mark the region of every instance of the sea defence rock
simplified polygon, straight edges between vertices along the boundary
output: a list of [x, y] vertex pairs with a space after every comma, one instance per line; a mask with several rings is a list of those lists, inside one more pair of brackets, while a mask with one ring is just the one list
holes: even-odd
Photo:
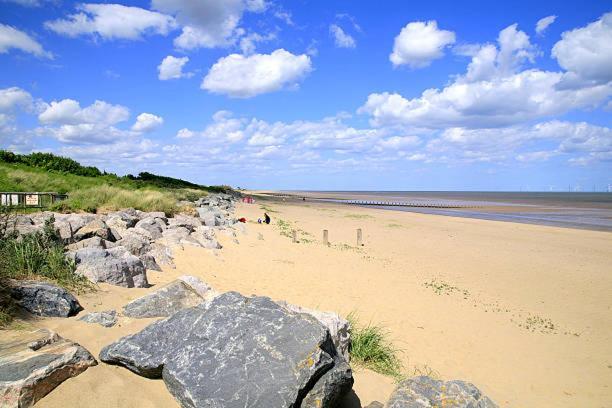
[[392, 394], [384, 408], [409, 408], [436, 407], [440, 406], [452, 408], [495, 408], [498, 406], [487, 397], [483, 395], [473, 384], [459, 380], [447, 381], [436, 380], [426, 376], [418, 376], [400, 382]]
[[115, 241], [115, 238], [108, 227], [105, 222], [100, 219], [95, 219], [90, 222], [82, 227], [74, 234], [74, 238], [78, 241], [95, 236], [97, 236], [108, 241]]
[[105, 327], [110, 327], [114, 326], [117, 322], [116, 310], [108, 310], [106, 311], [96, 312], [92, 312], [85, 315], [78, 320], [83, 321], [89, 323], [96, 323], [101, 325]]
[[29, 407], [33, 405], [65, 380], [79, 374], [97, 363], [93, 356], [85, 349], [79, 345], [61, 337], [52, 331], [44, 329], [32, 332], [7, 330], [2, 332], [0, 339], [0, 407]]
[[349, 322], [334, 312], [326, 312], [304, 308], [296, 305], [290, 304], [284, 301], [279, 301], [278, 303], [282, 306], [293, 312], [307, 314], [315, 318], [325, 326], [329, 331], [337, 351], [348, 363], [350, 360], [350, 353], [349, 353], [351, 341], [350, 334], [351, 327]]
[[148, 283], [145, 268], [141, 260], [137, 257], [131, 254], [124, 248], [119, 246], [111, 249], [89, 248], [85, 248], [69, 253], [74, 259], [77, 265], [76, 272], [86, 277], [94, 283], [104, 282], [119, 286], [128, 287], [148, 287]]
[[[99, 357], [107, 363], [123, 365], [137, 374], [150, 378], [162, 378], [172, 395], [185, 407], [304, 407], [303, 401], [310, 401], [309, 394], [314, 391], [311, 401], [324, 403], [339, 398], [353, 386], [352, 374], [343, 359], [337, 353], [327, 329], [312, 316], [292, 312], [265, 297], [247, 298], [235, 292], [229, 292], [218, 296], [211, 301], [178, 312], [166, 319], [152, 324], [137, 334], [125, 337], [103, 348]], [[310, 405], [324, 407], [329, 405]]]
[[214, 295], [215, 292], [207, 285], [196, 277], [190, 276], [186, 276], [173, 281], [161, 288], [140, 298], [136, 299], [124, 306], [123, 311], [125, 316], [137, 318], [162, 317], [167, 317], [172, 315], [180, 310], [198, 305]]
[[65, 289], [56, 285], [50, 283], [38, 281], [25, 281], [9, 280], [10, 295], [20, 307], [35, 315], [49, 317], [68, 317], [77, 314], [82, 308], [77, 299], [69, 292]]

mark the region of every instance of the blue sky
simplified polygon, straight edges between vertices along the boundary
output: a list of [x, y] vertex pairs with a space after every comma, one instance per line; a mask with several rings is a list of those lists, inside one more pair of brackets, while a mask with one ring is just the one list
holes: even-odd
[[257, 188], [300, 189], [453, 190], [554, 190], [606, 188], [612, 181], [612, 9], [603, 2], [500, 2], [468, 1], [388, 2], [233, 0], [165, 0], [83, 3], [55, 0], [0, 0], [0, 147], [20, 152], [51, 151], [120, 174], [150, 171], [205, 183]]

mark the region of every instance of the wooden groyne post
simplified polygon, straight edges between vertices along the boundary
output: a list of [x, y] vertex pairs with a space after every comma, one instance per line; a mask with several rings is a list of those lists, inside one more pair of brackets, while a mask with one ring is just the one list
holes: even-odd
[[323, 244], [328, 246], [329, 245], [328, 230], [324, 229], [326, 230], [323, 230]]
[[363, 229], [359, 228], [357, 230], [357, 245], [358, 247], [363, 246], [362, 237], [362, 230]]

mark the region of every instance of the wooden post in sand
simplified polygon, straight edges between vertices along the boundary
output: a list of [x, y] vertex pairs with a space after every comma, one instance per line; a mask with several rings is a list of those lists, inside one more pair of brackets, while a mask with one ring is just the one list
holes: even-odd
[[298, 243], [297, 236], [297, 232], [296, 230], [292, 230], [292, 237], [293, 243]]
[[327, 246], [329, 246], [328, 231], [329, 230], [323, 230], [323, 244]]
[[358, 228], [357, 231], [357, 246], [359, 247], [363, 245], [362, 240], [362, 232], [361, 228]]

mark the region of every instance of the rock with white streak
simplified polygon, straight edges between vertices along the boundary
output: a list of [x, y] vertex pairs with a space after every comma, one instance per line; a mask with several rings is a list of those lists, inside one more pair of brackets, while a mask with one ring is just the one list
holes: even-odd
[[0, 406], [10, 408], [18, 408], [30, 407], [54, 389], [64, 381], [81, 373], [97, 363], [93, 356], [84, 348], [70, 340], [64, 339], [52, 331], [42, 329], [32, 332], [17, 330], [5, 330], [0, 337]]
[[284, 301], [279, 301], [278, 303], [289, 310], [298, 313], [305, 313], [315, 318], [325, 326], [329, 331], [337, 351], [348, 363], [350, 360], [350, 354], [351, 336], [350, 338], [351, 327], [349, 322], [336, 313], [314, 310], [291, 304]]

